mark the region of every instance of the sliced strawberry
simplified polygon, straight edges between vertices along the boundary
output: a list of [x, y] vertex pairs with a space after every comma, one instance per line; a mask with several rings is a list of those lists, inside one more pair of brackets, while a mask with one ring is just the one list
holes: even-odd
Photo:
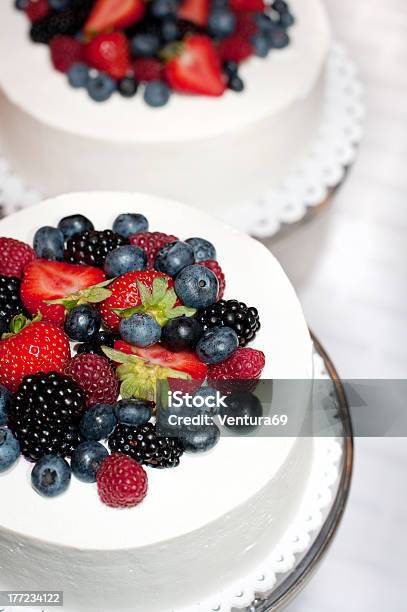
[[179, 18], [193, 23], [200, 26], [206, 26], [208, 22], [209, 10], [209, 0], [183, 0], [178, 10], [178, 16]]
[[120, 316], [113, 311], [116, 309], [125, 309], [140, 306], [142, 303], [137, 283], [140, 283], [149, 290], [152, 289], [154, 280], [159, 277], [167, 278], [167, 286], [170, 290], [173, 286], [173, 279], [160, 272], [153, 270], [136, 272], [129, 272], [118, 278], [108, 287], [111, 292], [111, 296], [104, 301], [100, 306], [100, 311], [103, 322], [106, 326], [112, 330], [117, 331], [119, 326], [120, 320]]
[[202, 35], [193, 35], [185, 39], [185, 41], [177, 46], [177, 54], [169, 60], [164, 69], [165, 76], [172, 89], [183, 93], [207, 95], [212, 96], [219, 96], [223, 94], [226, 88], [225, 79], [221, 69], [220, 61], [212, 41], [209, 37]]
[[85, 50], [85, 59], [90, 66], [108, 74], [115, 79], [120, 79], [125, 77], [130, 68], [130, 55], [128, 39], [122, 32], [114, 32], [110, 34], [100, 34], [86, 45]]
[[121, 340], [116, 340], [114, 347], [116, 350], [124, 353], [136, 355], [144, 360], [149, 364], [159, 366], [186, 373], [195, 381], [197, 381], [201, 384], [205, 379], [207, 374], [207, 366], [200, 361], [194, 352], [190, 351], [176, 352], [172, 352], [165, 348], [160, 343], [146, 348], [142, 348], [131, 345]]
[[253, 54], [253, 48], [249, 41], [239, 35], [234, 34], [221, 41], [218, 47], [218, 52], [222, 61], [234, 61], [239, 63], [245, 60]]
[[140, 82], [147, 82], [155, 80], [160, 80], [162, 75], [162, 66], [160, 61], [154, 58], [136, 58], [133, 63], [133, 70], [135, 79]]
[[90, 34], [101, 33], [111, 29], [124, 29], [141, 20], [145, 12], [145, 3], [141, 0], [97, 0], [84, 28], [85, 33]]
[[246, 11], [255, 12], [264, 12], [266, 4], [265, 6], [264, 0], [229, 0], [229, 6], [232, 10], [236, 12], [243, 11], [248, 12]]
[[29, 312], [34, 315], [40, 312], [45, 320], [50, 321], [58, 325], [63, 325], [65, 309], [62, 304], [46, 304], [44, 301], [64, 298], [104, 281], [106, 275], [99, 269], [83, 265], [69, 264], [39, 259], [34, 261], [26, 267], [21, 287], [21, 295], [23, 303]]

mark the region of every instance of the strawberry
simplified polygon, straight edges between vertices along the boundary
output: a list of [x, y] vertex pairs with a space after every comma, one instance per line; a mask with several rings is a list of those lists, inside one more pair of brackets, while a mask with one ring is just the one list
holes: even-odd
[[37, 257], [33, 249], [28, 245], [18, 240], [12, 239], [13, 238], [0, 237], [0, 274], [6, 276], [13, 276], [21, 278], [24, 270], [27, 265]]
[[235, 12], [241, 12], [239, 11], [250, 12], [264, 12], [265, 6], [264, 0], [230, 0], [229, 4], [229, 8]]
[[25, 9], [25, 11], [31, 22], [35, 22], [39, 21], [43, 19], [50, 13], [50, 9], [49, 5], [48, 0], [29, 0], [29, 1]]
[[265, 362], [265, 356], [263, 352], [252, 348], [244, 347], [246, 348], [239, 348], [233, 355], [223, 362], [214, 365], [210, 365], [208, 369], [208, 378], [211, 386], [224, 392], [242, 390], [253, 390], [256, 385], [256, 380], [259, 379], [264, 368]]
[[89, 35], [96, 34], [110, 30], [117, 29], [124, 29], [137, 22], [142, 18], [145, 12], [145, 3], [141, 0], [97, 0], [89, 17], [84, 27], [85, 33]]
[[61, 373], [70, 356], [70, 350], [69, 339], [61, 329], [47, 322], [39, 321], [28, 322], [20, 315], [13, 320], [11, 326], [16, 335], [11, 335], [0, 341], [0, 383], [13, 392], [15, 392], [25, 376], [31, 374], [54, 371]]
[[153, 269], [155, 257], [159, 249], [165, 245], [165, 244], [179, 240], [177, 237], [159, 232], [139, 232], [139, 233], [131, 235], [129, 239], [131, 244], [142, 249], [147, 253], [148, 261], [148, 268]]
[[209, 8], [209, 0], [183, 0], [178, 10], [178, 18], [188, 21], [200, 26], [204, 27], [208, 24]]
[[149, 82], [155, 80], [160, 80], [162, 75], [162, 66], [160, 61], [154, 58], [136, 58], [133, 63], [133, 71], [135, 79], [140, 82]]
[[234, 61], [240, 63], [252, 55], [253, 55], [253, 48], [250, 42], [240, 35], [234, 34], [228, 37], [227, 37], [220, 42], [218, 48], [218, 52], [220, 57], [223, 62], [228, 61]]
[[121, 79], [126, 76], [130, 68], [130, 55], [128, 39], [122, 32], [114, 32], [110, 34], [101, 34], [97, 36], [85, 46], [85, 59], [90, 66], [108, 74], [114, 79]]
[[64, 73], [68, 72], [71, 67], [74, 63], [78, 63], [83, 60], [84, 52], [84, 48], [81, 42], [70, 36], [57, 35], [52, 38], [50, 43], [51, 59], [54, 67], [57, 70]]
[[121, 340], [117, 340], [114, 345], [114, 349], [104, 349], [107, 356], [119, 365], [116, 371], [118, 378], [122, 382], [120, 392], [123, 398], [139, 397], [149, 400], [156, 401], [157, 384], [159, 380], [169, 381], [171, 390], [179, 389], [185, 392], [187, 390], [191, 392], [199, 388], [206, 377], [208, 367], [200, 361], [193, 351], [171, 352], [160, 344], [156, 344], [146, 348], [135, 347]]
[[[29, 264], [25, 270], [21, 288], [21, 298], [28, 311], [34, 315], [39, 311], [45, 319], [59, 325], [63, 325], [66, 305], [72, 307], [80, 301], [82, 303], [87, 301], [94, 302], [93, 295], [88, 299], [84, 299], [88, 296], [85, 290], [105, 280], [105, 274], [99, 269], [88, 266], [64, 263], [38, 259]], [[50, 304], [45, 302], [59, 299], [60, 303]], [[108, 295], [102, 292], [103, 299]], [[69, 298], [65, 304], [63, 298]], [[79, 296], [80, 291], [85, 292]]]
[[173, 90], [184, 93], [217, 96], [223, 95], [226, 85], [215, 46], [209, 37], [202, 35], [191, 35], [182, 42], [167, 46], [169, 60], [164, 67], [164, 74], [167, 81]]
[[[117, 331], [120, 323], [120, 315], [115, 311], [122, 310], [124, 315], [131, 314], [131, 310], [148, 312], [162, 324], [166, 322], [165, 310], [166, 304], [161, 308], [161, 300], [167, 295], [168, 291], [172, 291], [174, 296], [174, 302], [170, 305], [170, 309], [181, 304], [175, 295], [173, 288], [173, 279], [160, 272], [153, 270], [128, 272], [127, 273], [113, 281], [109, 287], [111, 294], [100, 306], [100, 311], [104, 325], [112, 330]], [[143, 297], [140, 293], [140, 286], [146, 298], [149, 293], [153, 291], [154, 285], [156, 279], [163, 279], [163, 291], [157, 296], [159, 299], [149, 305], [150, 307], [143, 308]]]
[[198, 264], [208, 268], [214, 273], [218, 280], [219, 289], [218, 292], [217, 300], [222, 299], [224, 294], [226, 283], [224, 274], [219, 264], [216, 260], [206, 260], [204, 261], [197, 262]]

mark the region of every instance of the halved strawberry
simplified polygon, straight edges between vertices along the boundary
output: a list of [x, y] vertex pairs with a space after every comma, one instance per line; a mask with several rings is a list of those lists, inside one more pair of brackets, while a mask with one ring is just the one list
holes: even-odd
[[172, 89], [183, 93], [219, 96], [223, 94], [226, 88], [225, 80], [215, 46], [209, 37], [202, 35], [191, 35], [181, 43], [175, 43], [167, 48], [170, 59], [166, 64], [164, 70], [165, 77]]
[[84, 27], [85, 33], [89, 35], [96, 34], [112, 29], [120, 29], [125, 28], [141, 20], [145, 12], [145, 3], [141, 0], [97, 0], [89, 17]]
[[230, 0], [229, 5], [230, 9], [236, 12], [242, 11], [259, 12], [264, 12], [266, 4], [265, 6], [264, 0]]
[[206, 26], [208, 22], [209, 10], [209, 0], [183, 0], [180, 5], [178, 11], [178, 18], [191, 22], [200, 26]]
[[90, 66], [108, 74], [115, 79], [120, 79], [125, 77], [130, 68], [130, 58], [129, 43], [127, 37], [121, 32], [114, 32], [110, 34], [101, 34], [97, 36], [85, 46], [85, 59]]
[[45, 320], [50, 321], [58, 325], [62, 325], [64, 321], [65, 307], [61, 304], [46, 304], [45, 301], [60, 299], [70, 296], [104, 281], [105, 276], [102, 270], [88, 266], [64, 263], [38, 259], [29, 264], [25, 269], [21, 287], [21, 298], [28, 311], [33, 315], [40, 311]]

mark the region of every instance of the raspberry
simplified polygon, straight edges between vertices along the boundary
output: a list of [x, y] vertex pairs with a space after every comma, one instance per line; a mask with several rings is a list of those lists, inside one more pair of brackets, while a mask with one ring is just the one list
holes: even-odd
[[224, 392], [242, 390], [252, 390], [256, 385], [255, 381], [259, 379], [265, 364], [265, 356], [263, 352], [252, 348], [240, 348], [230, 357], [222, 363], [209, 366], [208, 371], [208, 378], [210, 385]]
[[255, 21], [253, 13], [249, 12], [240, 12], [236, 14], [236, 23], [235, 34], [237, 34], [246, 40], [250, 40], [250, 38], [258, 31], [258, 27]]
[[28, 4], [25, 11], [31, 22], [36, 22], [41, 20], [47, 16], [50, 12], [50, 8], [47, 0], [29, 0]]
[[51, 59], [56, 70], [64, 73], [68, 72], [72, 65], [82, 61], [84, 55], [83, 46], [81, 42], [69, 36], [57, 35], [50, 42]]
[[119, 384], [114, 370], [106, 358], [96, 354], [78, 354], [67, 363], [64, 370], [85, 392], [87, 399], [87, 403], [88, 407], [98, 403], [112, 404], [117, 400], [119, 392]]
[[110, 507], [117, 508], [133, 507], [142, 501], [146, 495], [148, 486], [148, 480], [147, 475], [143, 467], [134, 460], [126, 456], [119, 453], [114, 453], [103, 461], [97, 475], [97, 481], [98, 491], [101, 501]]
[[134, 78], [135, 77], [137, 81], [143, 82], [147, 82], [155, 80], [159, 80], [161, 78], [162, 68], [161, 64], [158, 60], [151, 58], [138, 58], [133, 63]]
[[7, 276], [13, 276], [21, 278], [24, 270], [27, 265], [36, 258], [34, 250], [28, 245], [20, 241], [10, 238], [0, 237], [0, 274]]
[[222, 61], [232, 61], [241, 62], [249, 57], [253, 54], [253, 49], [251, 44], [241, 36], [235, 34], [228, 37], [221, 41], [218, 48], [219, 54]]
[[207, 260], [198, 262], [198, 264], [208, 268], [214, 273], [218, 280], [219, 286], [218, 294], [217, 299], [219, 300], [223, 298], [224, 293], [226, 284], [225, 277], [221, 268], [219, 264], [216, 260]]
[[129, 239], [131, 244], [139, 247], [144, 250], [147, 254], [148, 259], [147, 262], [148, 269], [153, 269], [156, 254], [160, 248], [166, 244], [179, 240], [177, 237], [158, 232], [141, 232], [136, 234], [131, 235]]

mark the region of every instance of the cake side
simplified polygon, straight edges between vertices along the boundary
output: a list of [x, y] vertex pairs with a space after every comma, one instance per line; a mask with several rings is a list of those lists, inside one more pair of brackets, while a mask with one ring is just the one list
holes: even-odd
[[[0, 485], [6, 501], [0, 508], [0, 544], [4, 571], [1, 579], [6, 587], [17, 588], [17, 579], [27, 588], [64, 585], [68, 606], [78, 607], [78, 601], [99, 595], [93, 608], [103, 609], [104, 601], [116, 600], [120, 591], [124, 609], [165, 611], [170, 600], [178, 607], [221, 587], [223, 580], [229, 581], [253, 568], [266, 551], [278, 541], [299, 504], [312, 461], [312, 441], [300, 438], [260, 439], [222, 438], [218, 446], [204, 457], [189, 457], [173, 472], [154, 471], [150, 478], [151, 492], [142, 505], [117, 515], [117, 511], [101, 507], [90, 489], [76, 481], [68, 494], [52, 501], [45, 500], [35, 494], [26, 484], [27, 466], [22, 462], [11, 472], [0, 477]], [[312, 373], [310, 338], [295, 294], [277, 262], [258, 242], [227, 228], [198, 212], [174, 203], [141, 195], [100, 193], [65, 196], [2, 221], [0, 233], [30, 240], [39, 216], [52, 224], [62, 216], [78, 210], [98, 220], [101, 228], [109, 225], [118, 212], [125, 210], [148, 211], [152, 227], [159, 229], [165, 217], [168, 229], [183, 235], [202, 233], [218, 245], [219, 254], [230, 282], [229, 290], [247, 300], [256, 292], [264, 323], [255, 344], [268, 347], [266, 377], [310, 379]], [[185, 586], [180, 594], [180, 575], [185, 577]], [[44, 560], [44, 569], [38, 570], [37, 559]], [[248, 271], [243, 276], [235, 274], [236, 268]], [[208, 581], [202, 585], [203, 568]], [[306, 401], [300, 409], [307, 410]]]

